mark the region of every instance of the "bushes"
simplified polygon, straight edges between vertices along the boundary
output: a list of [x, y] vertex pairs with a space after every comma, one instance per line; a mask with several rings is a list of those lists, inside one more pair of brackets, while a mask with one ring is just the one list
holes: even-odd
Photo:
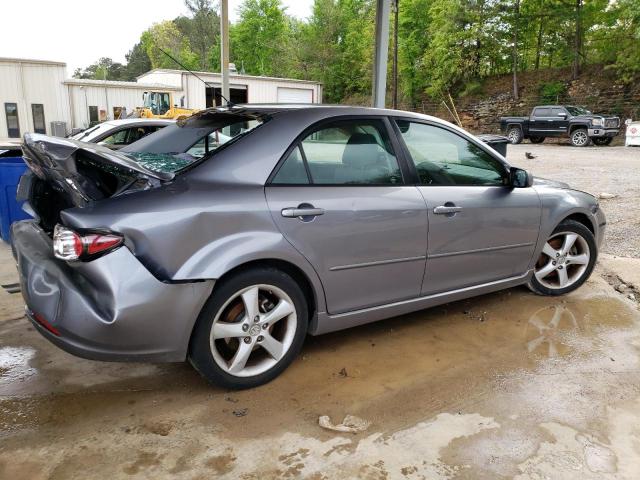
[[542, 83], [540, 86], [539, 91], [540, 103], [547, 104], [552, 104], [561, 103], [562, 99], [567, 93], [567, 88], [566, 84], [560, 81], [552, 81], [554, 82]]

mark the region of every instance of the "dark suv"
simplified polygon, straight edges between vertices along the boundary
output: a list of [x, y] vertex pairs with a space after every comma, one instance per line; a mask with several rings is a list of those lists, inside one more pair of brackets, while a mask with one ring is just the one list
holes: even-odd
[[620, 117], [595, 115], [582, 107], [570, 106], [546, 105], [548, 106], [536, 106], [529, 117], [500, 117], [500, 127], [502, 132], [506, 132], [507, 136], [512, 144], [519, 144], [524, 139], [528, 139], [533, 143], [542, 143], [546, 137], [569, 137], [573, 146], [582, 147], [589, 145], [592, 140], [594, 144], [601, 146], [609, 145], [614, 137], [620, 132]]

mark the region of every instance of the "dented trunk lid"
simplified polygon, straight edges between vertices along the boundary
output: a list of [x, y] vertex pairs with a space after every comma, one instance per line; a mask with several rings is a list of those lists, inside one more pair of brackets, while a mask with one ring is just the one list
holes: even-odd
[[174, 173], [155, 171], [147, 168], [130, 157], [101, 146], [64, 138], [59, 138], [38, 134], [26, 134], [23, 143], [23, 157], [27, 165], [36, 177], [61, 193], [76, 206], [84, 206], [91, 202], [111, 197], [126, 191], [135, 184], [144, 183], [155, 184], [172, 180]]

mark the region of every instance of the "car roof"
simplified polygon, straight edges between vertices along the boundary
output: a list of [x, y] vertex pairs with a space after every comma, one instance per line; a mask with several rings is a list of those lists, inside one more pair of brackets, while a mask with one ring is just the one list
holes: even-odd
[[125, 119], [121, 119], [111, 120], [101, 123], [104, 125], [109, 125], [114, 127], [126, 125], [144, 124], [157, 125], [169, 125], [175, 123], [175, 120], [171, 119], [159, 119], [137, 118], [129, 118]]

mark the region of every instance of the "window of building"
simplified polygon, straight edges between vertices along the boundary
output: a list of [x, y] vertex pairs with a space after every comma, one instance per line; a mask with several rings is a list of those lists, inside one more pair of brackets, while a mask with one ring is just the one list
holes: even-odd
[[7, 132], [9, 138], [20, 138], [20, 130], [18, 112], [17, 103], [5, 103], [5, 111], [7, 123]]
[[42, 104], [31, 104], [34, 128], [34, 133], [46, 134], [46, 126], [44, 112], [44, 108]]
[[89, 126], [91, 127], [99, 123], [99, 116], [98, 107], [96, 106], [90, 106], [88, 107], [89, 113]]

